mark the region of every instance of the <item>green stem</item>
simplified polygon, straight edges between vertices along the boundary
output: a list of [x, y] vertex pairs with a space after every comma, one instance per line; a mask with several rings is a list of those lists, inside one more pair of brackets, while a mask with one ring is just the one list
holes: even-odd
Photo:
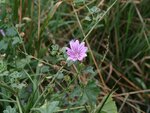
[[[74, 107], [69, 109], [72, 110], [82, 109], [87, 110], [85, 108], [85, 106], [81, 106], [77, 107]], [[67, 109], [61, 109], [56, 112], [61, 112], [69, 110]], [[86, 107], [90, 107], [91, 106], [86, 106]]]
[[23, 113], [22, 110], [18, 96], [16, 96], [16, 100], [19, 110], [20, 113]]

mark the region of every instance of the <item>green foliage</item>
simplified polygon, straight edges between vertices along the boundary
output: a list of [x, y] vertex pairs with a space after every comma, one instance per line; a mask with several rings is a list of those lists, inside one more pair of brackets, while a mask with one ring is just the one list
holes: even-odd
[[[115, 103], [112, 98], [112, 96], [109, 96], [104, 105], [102, 108], [101, 112], [99, 113], [117, 113], [117, 107]], [[104, 102], [104, 101], [106, 98], [105, 96], [102, 102]]]
[[82, 88], [83, 87], [78, 86], [74, 89], [70, 96], [70, 98], [74, 98], [77, 97], [78, 99], [75, 103], [80, 105], [84, 105], [84, 104], [88, 103], [91, 107], [95, 105], [96, 103], [97, 97], [99, 93], [100, 95], [100, 90], [95, 83], [96, 82], [91, 81], [89, 82], [88, 83], [88, 84]]
[[8, 43], [6, 41], [2, 40], [1, 42], [0, 40], [0, 50], [6, 50], [8, 46]]
[[102, 101], [95, 109], [92, 113], [119, 113], [117, 111], [117, 107], [114, 101], [113, 102], [112, 94], [108, 95], [106, 95], [103, 99]]
[[60, 103], [58, 101], [54, 101], [52, 102], [46, 102], [39, 108], [34, 108], [34, 110], [37, 110], [41, 112], [42, 113], [53, 113], [57, 111], [58, 110], [59, 110], [58, 104]]
[[89, 82], [84, 88], [82, 93], [82, 97], [80, 102], [82, 103], [80, 104], [85, 104], [87, 102], [92, 105], [94, 106], [96, 102], [98, 94], [100, 94], [100, 90], [99, 89], [94, 82]]
[[5, 108], [7, 109], [2, 112], [4, 113], [17, 113], [15, 108], [10, 107], [12, 106], [8, 106]]
[[53, 45], [51, 46], [52, 48], [52, 52], [51, 53], [52, 55], [56, 55], [57, 51], [58, 53], [59, 47], [58, 45]]
[[[0, 0], [0, 30], [4, 30], [5, 36], [0, 33], [0, 110], [4, 113], [52, 113], [56, 112], [69, 113], [117, 113], [117, 108], [122, 113], [130, 113], [139, 111], [144, 112], [149, 111], [148, 107], [149, 103], [150, 75], [150, 32], [149, 34], [150, 24], [149, 20], [150, 14], [149, 0], [138, 0], [128, 1], [124, 0], [120, 1], [110, 0], [102, 1], [104, 0]], [[75, 62], [67, 60], [66, 47], [70, 46], [68, 42], [73, 39], [77, 39], [81, 41], [85, 41], [88, 49], [87, 57], [81, 62]], [[112, 89], [115, 83], [118, 90], [113, 94], [103, 96]], [[129, 92], [129, 100], [125, 96]], [[119, 94], [124, 96], [115, 96]], [[115, 102], [113, 98], [118, 101]], [[101, 83], [104, 81], [105, 84]], [[134, 100], [134, 102], [129, 101]]]
[[6, 32], [7, 36], [10, 37], [16, 36], [17, 32], [15, 31], [14, 27], [11, 27], [7, 29]]
[[27, 58], [21, 59], [16, 60], [16, 67], [20, 69], [24, 69], [25, 66], [30, 63], [30, 57], [25, 57]]
[[6, 36], [1, 38], [0, 41], [0, 51], [2, 51], [6, 53], [11, 53], [9, 54], [13, 53], [9, 51], [15, 51], [16, 47], [21, 44], [22, 44], [22, 38], [19, 37], [15, 27], [12, 27], [8, 25], [9, 26], [4, 26], [6, 27], [6, 31], [5, 29], [4, 31], [6, 35]]
[[96, 75], [96, 72], [95, 72], [93, 67], [91, 66], [87, 66], [84, 70], [83, 72], [88, 74], [88, 73], [94, 76]]

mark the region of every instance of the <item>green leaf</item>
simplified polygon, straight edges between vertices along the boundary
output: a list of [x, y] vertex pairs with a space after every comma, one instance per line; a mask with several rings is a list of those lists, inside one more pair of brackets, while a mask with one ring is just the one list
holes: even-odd
[[[105, 96], [100, 104], [97, 106], [96, 110], [97, 111], [93, 113], [117, 113], [117, 108], [115, 102], [115, 100], [114, 102], [111, 94], [106, 96]], [[101, 108], [102, 106], [102, 110]]]
[[6, 35], [9, 36], [15, 36], [17, 34], [16, 30], [12, 27], [8, 28], [6, 31]]
[[7, 109], [2, 112], [4, 113], [17, 113], [15, 108], [10, 107], [12, 106], [8, 106], [5, 108]]
[[39, 108], [35, 108], [32, 110], [36, 110], [41, 112], [42, 113], [51, 113], [55, 112], [60, 108], [58, 107], [59, 101], [54, 101], [52, 102], [46, 102]]
[[100, 95], [100, 91], [99, 87], [97, 87], [96, 83], [92, 81], [89, 81], [89, 82], [85, 88], [84, 89], [83, 95], [81, 100], [81, 104], [85, 104], [87, 102], [92, 105], [95, 105], [96, 103], [97, 97], [99, 93]]
[[61, 49], [60, 47], [60, 52], [62, 53], [66, 53], [66, 47], [62, 47]]
[[30, 57], [26, 57], [28, 58], [22, 59], [20, 61], [20, 59], [16, 61], [16, 64], [18, 68], [24, 68], [29, 62], [30, 64]]
[[8, 76], [9, 75], [9, 71], [5, 71], [1, 73], [0, 71], [0, 77], [4, 76]]
[[54, 55], [56, 55], [57, 51], [58, 53], [59, 47], [56, 43], [55, 45], [50, 46], [52, 47], [52, 49], [51, 54]]
[[14, 37], [13, 40], [12, 45], [15, 45], [19, 43], [22, 43], [22, 40], [18, 37]]
[[2, 60], [0, 60], [0, 73], [7, 70], [7, 67], [6, 63]]
[[41, 73], [45, 73], [49, 72], [50, 68], [49, 70], [49, 66], [44, 66], [46, 65], [42, 66], [40, 70], [41, 70]]
[[24, 83], [18, 83], [20, 84], [14, 83], [10, 85], [14, 88], [21, 89], [26, 86]]
[[80, 86], [76, 86], [69, 96], [72, 98], [80, 96], [82, 93], [82, 88], [81, 90]]
[[[113, 102], [113, 99], [111, 95], [110, 95], [106, 102], [105, 103], [102, 109], [102, 111], [101, 113], [103, 113], [103, 112], [106, 113], [117, 113], [117, 108], [115, 102], [114, 100]], [[105, 96], [104, 101], [106, 98]]]
[[96, 75], [96, 72], [95, 72], [93, 67], [91, 66], [89, 66], [84, 69], [84, 73], [88, 74], [92, 74], [93, 76]]
[[51, 46], [53, 51], [55, 51], [59, 50], [59, 45], [56, 44]]
[[94, 14], [95, 13], [99, 13], [101, 11], [97, 6], [93, 6], [90, 10], [90, 13]]
[[0, 42], [0, 50], [6, 50], [8, 46], [8, 43], [6, 41], [2, 40]]
[[58, 71], [55, 76], [56, 76], [57, 79], [63, 79], [64, 77], [64, 73], [63, 75], [62, 71]]
[[88, 16], [87, 17], [86, 15], [85, 20], [89, 21], [93, 20]]
[[22, 74], [21, 73], [17, 71], [13, 71], [13, 72], [9, 74], [10, 77], [16, 79], [21, 78]]

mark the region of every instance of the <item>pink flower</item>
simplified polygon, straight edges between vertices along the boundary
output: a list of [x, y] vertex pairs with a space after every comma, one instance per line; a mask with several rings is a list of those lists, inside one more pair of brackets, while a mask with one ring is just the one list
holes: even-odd
[[69, 45], [70, 43], [70, 48], [67, 47], [66, 50], [67, 50], [68, 60], [77, 61], [77, 60], [82, 61], [84, 57], [85, 58], [87, 56], [86, 51], [87, 53], [87, 47], [86, 47], [84, 42], [81, 43], [80, 44], [78, 40], [74, 40], [70, 41]]

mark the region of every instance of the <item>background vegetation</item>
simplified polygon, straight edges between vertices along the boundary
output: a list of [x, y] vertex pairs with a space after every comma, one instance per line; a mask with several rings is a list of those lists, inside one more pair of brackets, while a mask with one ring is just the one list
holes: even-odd
[[[0, 113], [52, 113], [54, 112], [71, 113], [150, 113], [150, 32], [150, 6], [149, 8], [150, 0], [69, 0], [0, 0], [0, 73]], [[74, 62], [66, 61], [67, 57], [65, 48], [71, 39], [77, 39], [81, 41], [85, 41], [88, 48], [88, 55], [83, 62]]]

